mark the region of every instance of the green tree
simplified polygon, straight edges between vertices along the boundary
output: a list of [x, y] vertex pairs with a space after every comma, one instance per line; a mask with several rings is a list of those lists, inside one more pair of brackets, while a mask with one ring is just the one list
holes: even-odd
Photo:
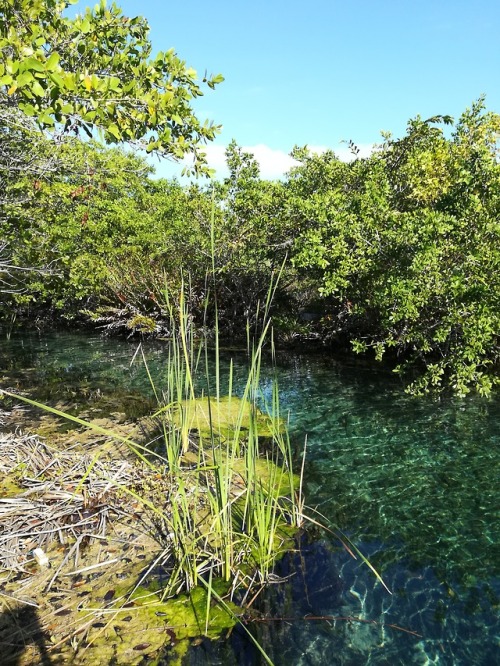
[[[23, 271], [22, 291], [15, 300], [21, 303], [25, 302], [50, 303], [59, 307], [99, 292], [108, 257], [122, 244], [134, 243], [133, 229], [147, 223], [147, 212], [142, 209], [142, 194], [151, 168], [142, 159], [118, 149], [107, 149], [95, 143], [68, 139], [57, 150], [50, 170], [41, 175], [28, 172], [17, 180], [15, 186], [16, 200], [8, 205], [8, 215], [0, 224], [1, 235], [11, 249], [11, 264], [37, 270]], [[52, 143], [46, 139], [47, 151], [53, 150]], [[38, 148], [38, 156], [43, 155], [43, 143]]]
[[0, 93], [0, 242], [1, 249], [0, 272], [0, 306], [5, 294], [18, 293], [26, 288], [27, 271], [37, 271], [39, 275], [50, 273], [50, 268], [44, 265], [30, 266], [17, 264], [12, 255], [10, 242], [19, 240], [17, 229], [19, 212], [29, 210], [43, 179], [57, 171], [60, 163], [57, 145], [48, 141], [36, 127], [33, 119], [26, 116], [14, 106], [7, 103], [4, 95]]
[[[172, 49], [152, 57], [148, 23], [143, 17], [127, 18], [114, 3], [108, 8], [103, 0], [96, 7], [73, 19], [67, 18], [63, 12], [75, 0], [3, 0], [0, 16], [0, 86], [9, 101], [35, 120], [41, 128], [78, 132], [83, 131], [92, 136], [94, 129], [101, 130], [106, 143], [129, 142], [145, 149], [178, 159], [192, 153], [195, 157], [193, 171], [205, 170], [205, 159], [199, 144], [213, 139], [219, 128], [210, 123], [199, 121], [192, 108], [192, 101], [203, 94], [195, 72], [182, 62]], [[212, 88], [224, 78], [218, 75], [202, 81]]]
[[496, 373], [500, 359], [500, 171], [497, 142], [500, 135], [500, 116], [485, 112], [482, 99], [464, 113], [448, 137], [439, 125], [449, 117], [410, 120], [406, 136], [399, 140], [388, 137], [370, 158], [341, 166], [329, 156], [310, 158], [292, 174], [295, 190], [308, 193], [295, 208], [300, 230], [293, 257], [298, 268], [315, 271], [321, 294], [333, 300], [338, 310], [331, 325], [336, 334], [346, 332], [358, 352], [372, 347], [379, 359], [389, 350], [403, 359], [398, 370], [424, 369], [410, 387], [417, 392], [449, 386], [461, 396], [473, 388], [487, 395], [498, 378]]
[[[253, 155], [245, 151], [233, 140], [226, 149], [226, 158], [229, 174], [225, 180], [214, 184], [215, 201], [218, 205], [215, 232], [215, 262], [220, 318], [233, 328], [234, 334], [246, 320], [251, 320], [266, 297], [273, 274], [280, 270], [290, 248], [283, 212], [284, 200], [284, 186], [282, 182], [261, 179], [259, 164]], [[286, 288], [291, 278], [289, 262], [283, 273], [274, 300], [274, 306], [293, 307]]]
[[[100, 252], [92, 256], [76, 242], [71, 246], [75, 220], [80, 220], [80, 211], [76, 210], [74, 219], [66, 211], [77, 209], [78, 197], [68, 201], [66, 192], [84, 188], [87, 207], [98, 207], [94, 189], [85, 185], [91, 162], [95, 171], [93, 182], [108, 178], [110, 165], [96, 158], [98, 149], [95, 145], [84, 158], [85, 148], [79, 149], [66, 138], [76, 135], [88, 139], [99, 133], [107, 143], [126, 143], [176, 160], [193, 155], [193, 165], [188, 171], [208, 173], [202, 144], [214, 138], [219, 128], [211, 123], [198, 121], [191, 103], [204, 92], [195, 72], [179, 59], [173, 50], [152, 57], [148, 23], [143, 17], [127, 18], [114, 4], [107, 8], [105, 1], [72, 20], [63, 14], [73, 0], [3, 0], [0, 9], [0, 235], [2, 241], [1, 292], [22, 291], [24, 300], [43, 299], [43, 293], [55, 295], [58, 275], [68, 279], [63, 260], [72, 262], [72, 278], [65, 283], [76, 289], [77, 265], [82, 266], [80, 292], [94, 273], [84, 266], [100, 260], [107, 245], [104, 236], [94, 229], [96, 239], [101, 241]], [[55, 234], [60, 232], [70, 250], [65, 251], [59, 241], [50, 247], [51, 223]], [[223, 79], [219, 75], [202, 81], [211, 89]], [[106, 217], [109, 225], [110, 216], [117, 206], [112, 205]], [[144, 176], [144, 165], [141, 161], [137, 169]], [[104, 272], [96, 268], [94, 279]], [[78, 257], [72, 256], [75, 250], [82, 250]], [[20, 264], [21, 254], [28, 263]], [[41, 243], [35, 251], [35, 239]]]
[[9, 205], [10, 216], [0, 224], [0, 236], [13, 248], [10, 260], [0, 260], [5, 275], [11, 282], [12, 266], [46, 267], [42, 270], [23, 271], [22, 289], [8, 295], [10, 306], [20, 316], [25, 312], [56, 315], [74, 319], [84, 310], [94, 312], [113, 328], [134, 328], [134, 321], [168, 319], [163, 296], [166, 282], [174, 294], [180, 284], [182, 271], [192, 276], [196, 305], [200, 310], [206, 274], [210, 267], [210, 196], [199, 187], [183, 188], [177, 181], [151, 180], [152, 168], [141, 155], [115, 147], [111, 148], [92, 141], [83, 142], [73, 137], [67, 137], [57, 150], [57, 160], [43, 178], [34, 178], [30, 172], [16, 180], [16, 201]]

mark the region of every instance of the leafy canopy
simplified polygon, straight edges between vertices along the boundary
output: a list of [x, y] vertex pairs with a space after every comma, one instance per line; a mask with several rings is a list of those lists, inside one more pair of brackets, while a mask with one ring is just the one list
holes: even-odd
[[497, 372], [500, 362], [500, 167], [499, 161], [500, 115], [485, 112], [482, 98], [461, 116], [448, 138], [438, 123], [450, 124], [449, 116], [410, 120], [406, 136], [399, 140], [389, 137], [370, 158], [343, 165], [331, 155], [304, 157], [302, 165], [293, 172], [290, 186], [298, 233], [294, 256], [295, 265], [303, 270], [313, 271], [321, 294], [344, 308], [343, 319], [356, 352], [373, 348], [378, 359], [390, 349], [404, 360], [398, 370], [426, 369], [411, 386], [416, 393], [449, 385], [461, 396], [473, 388], [486, 395], [498, 380]]
[[[57, 128], [78, 133], [82, 130], [91, 137], [94, 130], [99, 130], [107, 143], [128, 142], [152, 152], [178, 159], [194, 154], [194, 172], [206, 171], [206, 160], [198, 144], [214, 139], [219, 128], [212, 123], [199, 121], [192, 108], [192, 101], [203, 94], [194, 70], [187, 67], [172, 49], [152, 57], [148, 22], [142, 17], [129, 18], [114, 4], [107, 8], [105, 0], [73, 19], [64, 16], [64, 10], [77, 0], [4, 0], [0, 18], [0, 90], [28, 116], [35, 118], [40, 128], [52, 130]], [[208, 87], [213, 88], [224, 79], [221, 75], [202, 79]]]

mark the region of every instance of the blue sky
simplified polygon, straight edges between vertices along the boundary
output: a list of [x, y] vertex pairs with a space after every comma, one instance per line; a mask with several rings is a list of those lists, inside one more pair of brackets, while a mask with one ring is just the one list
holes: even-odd
[[[154, 50], [174, 48], [183, 59], [200, 73], [223, 73], [225, 82], [196, 102], [197, 114], [223, 125], [223, 132], [208, 152], [214, 167], [222, 163], [224, 147], [233, 138], [244, 147], [254, 149], [261, 162], [263, 176], [276, 177], [290, 164], [286, 155], [295, 144], [334, 148], [340, 155], [347, 151], [341, 141], [352, 139], [363, 148], [379, 141], [381, 129], [401, 136], [409, 118], [419, 114], [425, 118], [439, 113], [457, 116], [484, 92], [488, 109], [500, 112], [500, 0], [310, 0], [306, 2], [275, 0], [245, 2], [236, 0], [191, 0], [187, 2], [156, 0], [117, 0], [126, 15], [143, 15], [149, 19]], [[180, 173], [180, 168], [160, 168], [161, 173]], [[85, 0], [79, 0], [78, 9], [85, 6]]]

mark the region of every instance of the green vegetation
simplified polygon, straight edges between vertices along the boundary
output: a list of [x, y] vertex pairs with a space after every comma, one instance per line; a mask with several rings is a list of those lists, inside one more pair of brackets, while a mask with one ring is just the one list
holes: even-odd
[[[200, 142], [213, 139], [219, 128], [209, 123], [201, 123], [192, 110], [191, 101], [203, 94], [196, 77], [196, 72], [179, 59], [173, 49], [152, 57], [148, 23], [143, 17], [127, 18], [115, 4], [107, 7], [105, 0], [71, 20], [64, 15], [64, 10], [77, 0], [5, 0], [0, 17], [0, 85], [4, 92], [1, 107], [14, 105], [26, 116], [34, 119], [38, 126], [44, 129], [85, 134], [92, 138], [94, 130], [100, 131], [107, 143], [128, 142], [153, 152], [180, 158], [195, 153], [194, 171], [204, 170], [204, 155], [199, 149]], [[212, 88], [224, 78], [218, 75], [202, 81]]]
[[438, 124], [453, 122], [445, 117], [409, 121], [406, 137], [396, 140], [388, 136], [372, 157], [343, 166], [330, 154], [318, 158], [304, 157], [292, 180], [301, 227], [301, 245], [293, 260], [298, 267], [315, 271], [321, 293], [337, 305], [344, 304], [345, 324], [356, 352], [373, 346], [377, 359], [391, 349], [404, 360], [397, 370], [405, 370], [410, 363], [427, 371], [411, 385], [416, 392], [448, 385], [462, 396], [472, 387], [487, 395], [497, 380], [500, 322], [499, 253], [500, 172], [497, 143], [500, 129], [500, 116], [485, 112], [481, 100], [464, 113], [447, 137]]
[[[500, 116], [487, 111], [481, 98], [455, 122], [447, 116], [411, 120], [402, 139], [386, 135], [368, 158], [359, 158], [353, 144], [353, 160], [345, 164], [331, 151], [316, 156], [297, 146], [292, 153], [298, 163], [281, 182], [261, 180], [257, 161], [232, 141], [226, 153], [229, 177], [188, 186], [155, 178], [143, 152], [179, 159], [193, 157], [190, 173], [209, 175], [201, 145], [215, 137], [218, 127], [198, 120], [191, 104], [202, 92], [201, 83], [172, 50], [152, 57], [146, 20], [124, 17], [119, 8], [102, 3], [71, 20], [65, 16], [68, 0], [6, 0], [0, 18], [0, 324], [8, 335], [13, 325], [57, 323], [100, 326], [108, 333], [163, 337], [167, 359], [165, 387], [150, 384], [158, 407], [151, 418], [155, 435], [146, 444], [66, 413], [66, 419], [124, 444], [158, 480], [146, 487], [131, 486], [114, 476], [105, 480], [152, 514], [160, 551], [153, 564], [168, 568], [168, 578], [155, 593], [155, 604], [187, 593], [195, 610], [198, 632], [209, 636], [237, 619], [225, 595], [242, 588], [245, 598], [267, 581], [276, 561], [304, 519], [301, 486], [293, 473], [291, 449], [275, 386], [267, 405], [258, 385], [264, 345], [309, 343], [383, 357], [408, 378], [407, 388], [414, 393], [450, 389], [462, 397], [473, 389], [487, 396], [499, 381], [500, 351]], [[227, 387], [220, 384], [219, 351], [224, 339], [247, 343], [249, 362], [247, 382], [241, 396], [234, 395], [232, 367]], [[80, 493], [106, 448], [98, 451], [73, 492]], [[220, 75], [202, 81], [211, 89], [223, 79]], [[209, 363], [215, 346], [215, 380]], [[222, 612], [223, 621], [214, 624], [212, 617]]]
[[278, 344], [315, 340], [319, 344], [362, 352], [372, 349], [377, 360], [384, 356], [409, 378], [409, 389], [416, 392], [449, 388], [462, 396], [472, 389], [487, 395], [498, 380], [500, 314], [499, 167], [497, 149], [500, 117], [486, 111], [479, 100], [452, 126], [449, 117], [409, 121], [407, 134], [399, 140], [388, 136], [370, 157], [343, 163], [331, 152], [312, 156], [304, 148], [293, 151], [299, 163], [282, 183], [260, 180], [257, 162], [233, 142], [226, 151], [230, 174], [226, 181], [184, 187], [175, 181], [153, 180], [150, 166], [137, 154], [67, 137], [56, 148], [49, 138], [29, 132], [32, 144], [22, 143], [23, 128], [14, 131], [3, 124], [8, 149], [22, 161], [26, 144], [32, 161], [51, 158], [52, 169], [39, 174], [36, 165], [14, 176], [4, 168], [0, 175], [6, 191], [0, 221], [4, 250], [1, 303], [4, 320], [59, 318], [76, 324], [91, 320], [111, 332], [169, 335], [169, 306], [162, 297], [165, 279], [172, 294], [179, 291], [183, 274], [189, 276], [186, 298], [196, 330], [215, 330], [215, 294], [205, 276], [214, 269], [217, 283], [217, 309], [221, 336], [246, 340], [247, 330], [257, 325], [270, 280], [283, 267], [271, 310]]
[[[179, 293], [183, 275], [190, 277], [186, 296], [196, 329], [215, 330], [216, 310], [221, 336], [244, 339], [263, 316], [259, 307], [277, 270], [282, 276], [273, 301], [273, 323], [278, 343], [306, 340], [385, 358], [409, 378], [408, 389], [416, 393], [450, 388], [460, 396], [474, 389], [487, 396], [498, 380], [500, 319], [499, 116], [487, 111], [481, 98], [455, 122], [448, 116], [411, 120], [402, 139], [387, 135], [368, 158], [359, 158], [353, 143], [353, 161], [342, 163], [332, 151], [313, 156], [303, 147], [292, 151], [298, 163], [282, 182], [262, 181], [257, 162], [233, 141], [227, 148], [228, 179], [183, 187], [176, 181], [154, 180], [152, 168], [133, 147], [178, 159], [193, 155], [193, 172], [208, 173], [200, 144], [214, 138], [217, 128], [197, 120], [190, 103], [203, 92], [194, 73], [171, 51], [152, 57], [146, 20], [124, 17], [116, 6], [102, 3], [71, 20], [64, 13], [69, 1], [18, 2], [7, 0], [0, 16], [0, 312], [5, 322], [55, 319], [79, 323], [93, 321], [110, 331], [169, 336], [169, 305], [161, 298], [166, 279], [170, 293]], [[211, 271], [217, 279], [217, 303], [205, 276]], [[128, 143], [128, 149], [107, 147], [96, 141], [97, 135], [108, 143]], [[202, 81], [211, 89], [223, 79], [217, 76]]]
[[[107, 437], [108, 444], [101, 443], [85, 456], [83, 446], [79, 451], [83, 466], [78, 481], [74, 478], [74, 465], [70, 499], [85, 508], [96, 484], [105, 481], [108, 489], [118, 493], [122, 504], [133, 501], [148, 514], [151, 526], [146, 536], [155, 543], [155, 553], [132, 587], [121, 590], [119, 612], [137, 599], [136, 591], [159, 565], [168, 574], [149, 590], [142, 590], [152, 613], [164, 619], [155, 621], [155, 626], [182, 624], [182, 608], [189, 622], [176, 636], [176, 640], [198, 635], [215, 636], [235, 623], [240, 609], [231, 602], [236, 589], [246, 598], [267, 583], [276, 560], [292, 547], [294, 534], [303, 522], [303, 503], [300, 485], [292, 470], [292, 453], [285, 426], [280, 416], [277, 386], [264, 414], [257, 405], [262, 400], [259, 378], [263, 344], [269, 329], [269, 320], [254, 343], [250, 358], [247, 382], [241, 399], [234, 394], [231, 372], [227, 387], [220, 385], [218, 370], [214, 385], [209, 367], [209, 339], [195, 340], [185, 299], [181, 291], [178, 312], [170, 305], [172, 336], [166, 345], [165, 385], [160, 393], [151, 377], [151, 388], [160, 408], [148, 419], [153, 426], [151, 440], [143, 442], [105, 427], [99, 422], [87, 421], [25, 397], [0, 390], [0, 396], [16, 397], [26, 403]], [[86, 533], [77, 538], [63, 557], [54, 552], [55, 580], [74, 551], [79, 552], [82, 538], [101, 540], [103, 536]], [[117, 447], [121, 445], [121, 469], [111, 474], [109, 457], [116, 462]], [[59, 483], [64, 476], [62, 462], [56, 465]], [[139, 480], [133, 464], [135, 457], [142, 470]], [[271, 285], [264, 311], [268, 311], [273, 290]], [[205, 388], [200, 390], [196, 379], [201, 374]], [[113, 507], [112, 492], [106, 502]], [[70, 642], [76, 651], [78, 643], [75, 639]], [[271, 663], [258, 644], [266, 663]], [[165, 302], [171, 304], [171, 296], [165, 295]], [[73, 450], [69, 457], [73, 464], [75, 455]], [[103, 609], [100, 604], [95, 611], [98, 615]], [[173, 597], [173, 604], [163, 604]]]

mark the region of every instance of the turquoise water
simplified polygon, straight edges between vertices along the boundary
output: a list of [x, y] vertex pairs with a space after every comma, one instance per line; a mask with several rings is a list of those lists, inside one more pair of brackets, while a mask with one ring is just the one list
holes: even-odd
[[[257, 600], [255, 607], [266, 621], [250, 625], [277, 665], [408, 665], [485, 666], [500, 663], [499, 609], [500, 603], [500, 488], [500, 399], [432, 400], [407, 397], [393, 375], [379, 365], [369, 366], [322, 357], [286, 355], [277, 361], [282, 408], [289, 411], [292, 440], [300, 450], [307, 434], [306, 502], [319, 511], [329, 523], [343, 529], [381, 574], [392, 594], [379, 584], [367, 566], [349, 556], [333, 536], [321, 532], [301, 539], [299, 551], [284, 559], [278, 573], [290, 580], [272, 587]], [[132, 387], [147, 392], [147, 377], [139, 364], [129, 367], [136, 346], [125, 342], [104, 340], [94, 337], [66, 334], [41, 338], [23, 337], [0, 342], [0, 367], [31, 367], [44, 391], [55, 382], [60, 387], [76, 381], [90, 385]], [[230, 640], [217, 644], [203, 644], [191, 650], [189, 664], [259, 664], [259, 657], [236, 630]], [[161, 385], [162, 345], [150, 345], [145, 349], [157, 381]], [[246, 361], [240, 354], [235, 361], [236, 383], [244, 377]], [[263, 396], [271, 394], [271, 369], [263, 377]]]

